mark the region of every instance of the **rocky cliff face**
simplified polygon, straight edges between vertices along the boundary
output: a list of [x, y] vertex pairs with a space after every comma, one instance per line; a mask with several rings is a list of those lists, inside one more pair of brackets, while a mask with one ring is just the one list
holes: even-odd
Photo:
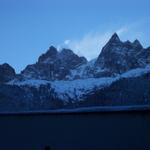
[[64, 80], [68, 74], [69, 74], [71, 69], [74, 69], [86, 63], [88, 63], [87, 62], [86, 58], [77, 56], [78, 55], [74, 54], [72, 50], [66, 49], [62, 49], [59, 53], [55, 47], [51, 46], [46, 53], [40, 56], [37, 63], [32, 65], [28, 65], [22, 72], [21, 75], [22, 75], [27, 78], [41, 79], [48, 80]]
[[[148, 59], [146, 58], [142, 60], [141, 59], [142, 53], [146, 53], [147, 49], [144, 49], [138, 40], [135, 40], [133, 43], [129, 41], [123, 42], [119, 39], [118, 35], [115, 33], [108, 42], [103, 48], [96, 62], [96, 65], [100, 66], [102, 69], [106, 69], [110, 71], [110, 73], [119, 73], [119, 74], [129, 70], [132, 69], [139, 67], [142, 67], [144, 62], [144, 65], [148, 65], [149, 63]], [[149, 58], [150, 56], [150, 55], [148, 56]]]
[[46, 53], [41, 55], [36, 63], [28, 66], [18, 75], [16, 76], [14, 69], [7, 64], [0, 65], [0, 101], [1, 99], [0, 107], [0, 111], [5, 111], [12, 110], [10, 111], [33, 110], [41, 110], [65, 108], [71, 108], [87, 106], [119, 105], [127, 105], [150, 104], [150, 94], [149, 90], [150, 80], [150, 48], [143, 48], [143, 47], [138, 40], [131, 42], [130, 41], [122, 42], [116, 33], [111, 38], [106, 45], [102, 48], [101, 52], [97, 58], [88, 62], [85, 57], [80, 57], [71, 50], [65, 49], [58, 51], [55, 47], [51, 46]]
[[69, 77], [70, 79], [79, 78], [87, 78], [92, 77], [97, 78], [109, 76], [109, 77], [118, 75], [123, 73], [132, 69], [143, 67], [144, 67], [150, 64], [150, 48], [145, 49], [140, 43], [137, 39], [133, 42], [128, 41], [124, 42], [121, 41], [116, 33], [112, 35], [112, 36], [108, 42], [102, 49], [97, 59], [91, 61], [86, 63], [85, 65], [80, 66], [74, 70], [71, 71], [71, 73]]
[[4, 83], [9, 81], [15, 78], [16, 74], [15, 71], [9, 64], [5, 63], [5, 64], [0, 65], [0, 83]]

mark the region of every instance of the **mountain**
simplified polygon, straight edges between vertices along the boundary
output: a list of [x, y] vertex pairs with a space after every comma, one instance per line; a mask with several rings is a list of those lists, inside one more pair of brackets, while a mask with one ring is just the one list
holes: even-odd
[[144, 67], [150, 64], [150, 48], [144, 49], [138, 40], [136, 40], [133, 42], [128, 41], [124, 42], [121, 41], [116, 33], [114, 33], [106, 45], [102, 48], [101, 52], [98, 57], [98, 58], [91, 61], [71, 71], [71, 76], [70, 74], [69, 78], [84, 78], [95, 77], [93, 78], [107, 77], [116, 76], [129, 70], [137, 68]]
[[138, 105], [145, 105], [150, 104], [150, 47], [144, 48], [137, 39], [133, 42], [127, 41], [123, 42], [115, 32], [108, 42], [102, 49], [99, 55], [95, 60], [87, 61], [85, 57], [80, 57], [71, 50], [63, 48], [60, 52], [55, 47], [51, 46], [45, 53], [40, 56], [35, 64], [29, 65], [19, 74], [16, 75], [15, 70], [7, 64], [0, 65], [0, 112], [13, 111], [30, 111], [34, 110], [38, 111], [43, 110], [48, 110], [64, 108], [75, 108], [95, 106]]
[[28, 65], [21, 73], [22, 76], [28, 78], [32, 79], [32, 78], [36, 79], [51, 80], [64, 80], [69, 73], [70, 69], [74, 69], [83, 64], [87, 63], [87, 62], [86, 58], [82, 57], [77, 56], [79, 55], [74, 54], [72, 50], [66, 49], [62, 49], [59, 53], [55, 47], [51, 46], [45, 54], [42, 54], [39, 58], [37, 63], [32, 65]]
[[9, 81], [15, 78], [16, 74], [15, 71], [9, 64], [5, 63], [1, 65], [0, 66], [0, 83], [4, 83]]
[[[106, 69], [111, 73], [122, 73], [131, 69], [138, 68], [136, 67], [141, 67], [142, 65], [139, 61], [140, 57], [139, 57], [142, 51], [147, 51], [145, 50], [144, 50], [142, 46], [138, 40], [135, 40], [132, 44], [130, 41], [124, 42], [120, 41], [120, 40], [117, 34], [115, 33], [109, 41], [103, 48], [102, 51], [99, 56], [96, 62], [96, 65], [100, 66], [103, 70], [104, 68]], [[143, 61], [147, 61], [146, 59]]]

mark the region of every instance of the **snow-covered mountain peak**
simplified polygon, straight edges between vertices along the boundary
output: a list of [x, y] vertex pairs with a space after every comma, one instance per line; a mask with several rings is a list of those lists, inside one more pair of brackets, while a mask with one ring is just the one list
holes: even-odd
[[[71, 50], [69, 49], [64, 48], [60, 51], [58, 51], [55, 47], [51, 46], [47, 52], [39, 57], [38, 63], [34, 64], [35, 65], [30, 65], [23, 71], [23, 75], [33, 78], [52, 80], [60, 80], [64, 79], [67, 80], [82, 79], [94, 77], [95, 78], [114, 76], [115, 76], [122, 73], [134, 68], [142, 66], [142, 67], [148, 64], [149, 60], [146, 56], [148, 54], [149, 56], [149, 53], [144, 51], [142, 46], [138, 40], [135, 40], [133, 43], [129, 41], [123, 42], [122, 42], [117, 34], [118, 33], [114, 33], [108, 42], [103, 48], [97, 59], [93, 61], [88, 62], [85, 57], [80, 57]], [[141, 52], [146, 57], [141, 56]]]
[[106, 45], [102, 48], [101, 52], [98, 57], [93, 61], [88, 62], [85, 57], [81, 57], [74, 53], [72, 50], [64, 48], [60, 51], [59, 51], [53, 46], [50, 47], [45, 53], [40, 56], [36, 64], [29, 65], [21, 72], [21, 76], [25, 78], [32, 79], [55, 80], [67, 80], [82, 79], [89, 78], [112, 77], [138, 67], [144, 67], [150, 63], [150, 59], [149, 58], [150, 54], [149, 49], [144, 49], [138, 40], [136, 40], [133, 42], [128, 41], [124, 42], [122, 42], [117, 34], [118, 33], [114, 33]]
[[137, 104], [150, 104], [150, 59], [150, 47], [144, 49], [138, 40], [131, 42], [130, 41], [122, 42], [116, 33], [115, 33], [101, 51], [98, 58], [88, 62], [85, 57], [80, 57], [71, 50], [69, 49], [63, 49], [59, 51], [53, 46], [50, 47], [47, 52], [41, 55], [36, 63], [31, 65], [28, 65], [20, 74], [16, 75], [14, 69], [10, 66], [8, 64], [0, 65], [0, 93], [1, 105], [0, 110], [20, 110], [24, 109], [25, 110], [54, 109], [70, 107], [72, 108], [86, 106], [120, 105]]
[[[148, 65], [150, 61], [149, 60], [150, 54], [146, 51], [138, 40], [135, 40], [133, 43], [129, 41], [124, 42], [120, 41], [119, 36], [118, 38], [117, 34], [114, 34], [108, 42], [103, 48], [96, 62], [96, 65], [103, 69], [105, 69], [109, 70], [110, 74], [114, 74], [115, 73], [119, 74], [127, 71], [134, 68], [141, 67]], [[144, 58], [142, 57], [145, 56]], [[146, 56], [147, 54], [147, 58]]]
[[86, 58], [82, 57], [80, 57], [73, 52], [72, 50], [68, 49], [63, 49], [60, 51], [58, 51], [55, 47], [51, 46], [47, 52], [43, 54], [39, 57], [38, 62], [32, 65], [28, 65], [22, 72], [21, 74], [25, 77], [30, 78], [48, 80], [63, 80], [69, 73], [71, 69], [74, 69], [87, 62]]

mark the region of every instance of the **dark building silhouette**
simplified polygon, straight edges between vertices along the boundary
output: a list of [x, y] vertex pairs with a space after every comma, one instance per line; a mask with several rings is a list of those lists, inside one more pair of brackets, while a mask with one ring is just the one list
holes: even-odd
[[50, 145], [46, 145], [44, 149], [45, 150], [51, 150], [51, 149]]

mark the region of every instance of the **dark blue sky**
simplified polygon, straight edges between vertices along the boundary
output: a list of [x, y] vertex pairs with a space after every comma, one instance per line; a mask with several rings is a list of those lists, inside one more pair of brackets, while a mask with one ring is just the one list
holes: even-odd
[[80, 55], [84, 55], [89, 59], [96, 57], [100, 52], [101, 48], [106, 42], [113, 32], [117, 32], [120, 36], [122, 40], [133, 40], [137, 37], [145, 47], [150, 45], [150, 0], [0, 0], [0, 63], [8, 62], [18, 71], [22, 70], [26, 65], [36, 62], [39, 55], [47, 50], [50, 45], [53, 45], [57, 47], [67, 47], [71, 48]]

